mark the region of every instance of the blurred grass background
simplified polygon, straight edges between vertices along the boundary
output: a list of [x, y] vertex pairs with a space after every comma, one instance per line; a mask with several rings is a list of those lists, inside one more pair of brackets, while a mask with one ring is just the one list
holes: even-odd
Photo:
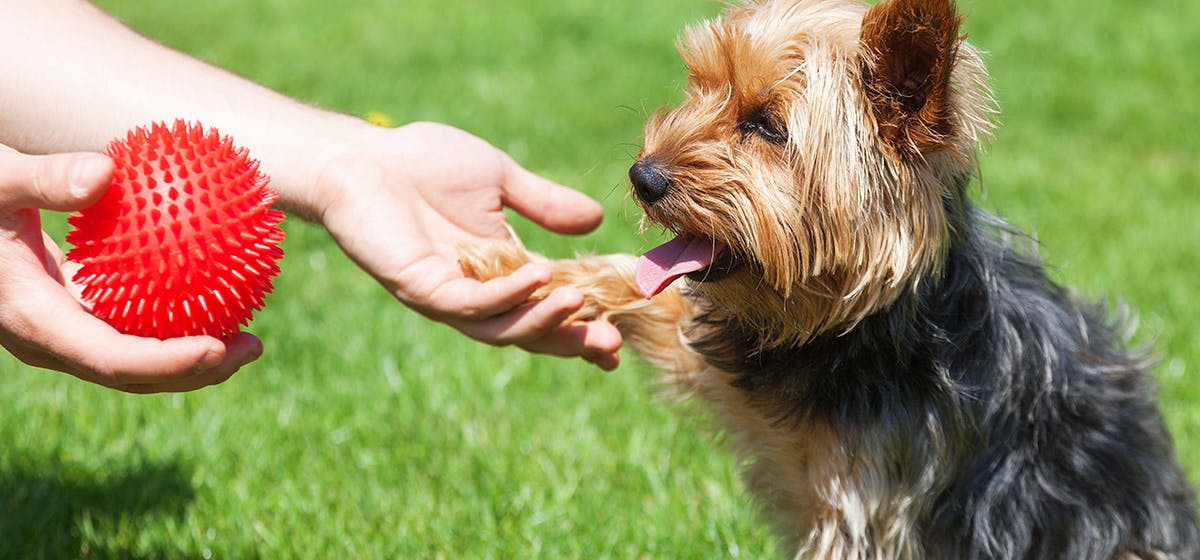
[[[624, 368], [607, 375], [584, 364], [477, 345], [402, 308], [350, 263], [320, 230], [292, 219], [276, 291], [250, 329], [266, 342], [267, 355], [223, 385], [184, 395], [136, 397], [108, 391], [0, 357], [0, 558], [327, 558], [691, 558], [772, 556], [775, 547], [740, 486], [736, 465], [698, 408], [657, 399], [651, 370], [627, 355]], [[638, 211], [626, 194], [626, 176], [647, 111], [678, 100], [686, 75], [671, 45], [683, 25], [717, 13], [721, 5], [707, 0], [610, 1], [460, 0], [425, 1], [213, 0], [205, 3], [104, 0], [99, 3], [142, 33], [308, 102], [353, 114], [380, 111], [398, 122], [436, 120], [459, 126], [490, 140], [539, 173], [589, 193], [607, 206], [607, 221], [597, 232], [580, 238], [556, 238], [518, 221], [517, 229], [531, 248], [557, 257], [583, 252], [639, 252], [654, 244], [634, 233]], [[1162, 405], [1190, 478], [1200, 481], [1200, 304], [1192, 294], [1200, 271], [1200, 132], [1200, 58], [1200, 4], [1192, 0], [1011, 2], [963, 1], [970, 39], [985, 49], [1002, 111], [1000, 132], [984, 157], [980, 202], [1038, 236], [1057, 277], [1091, 296], [1124, 302], [1141, 317], [1136, 337], [1159, 350]], [[51, 228], [62, 235], [61, 217], [51, 217]]]

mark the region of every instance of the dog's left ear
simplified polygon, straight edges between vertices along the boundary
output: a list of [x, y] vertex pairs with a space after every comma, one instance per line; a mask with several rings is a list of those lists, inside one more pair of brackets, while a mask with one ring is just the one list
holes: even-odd
[[878, 123], [878, 132], [885, 142], [905, 153], [930, 151], [947, 146], [954, 131], [954, 123], [949, 104], [951, 74], [961, 39], [959, 32], [961, 20], [951, 0], [885, 0], [870, 8], [863, 20], [860, 37], [864, 84]]

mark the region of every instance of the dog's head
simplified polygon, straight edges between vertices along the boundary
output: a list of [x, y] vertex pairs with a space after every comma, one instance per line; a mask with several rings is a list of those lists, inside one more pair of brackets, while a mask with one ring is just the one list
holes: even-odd
[[635, 196], [649, 220], [679, 235], [673, 241], [648, 253], [639, 263], [638, 284], [649, 297], [685, 273], [698, 293], [778, 343], [802, 341], [824, 330], [845, 327], [888, 304], [925, 274], [935, 273], [949, 239], [948, 207], [962, 203], [963, 190], [974, 168], [978, 144], [990, 133], [992, 105], [985, 71], [977, 51], [961, 40], [958, 16], [950, 0], [887, 0], [870, 8], [852, 0], [760, 0], [727, 9], [719, 19], [686, 30], [679, 49], [690, 71], [685, 101], [677, 108], [655, 114], [646, 125], [644, 149], [630, 171]]

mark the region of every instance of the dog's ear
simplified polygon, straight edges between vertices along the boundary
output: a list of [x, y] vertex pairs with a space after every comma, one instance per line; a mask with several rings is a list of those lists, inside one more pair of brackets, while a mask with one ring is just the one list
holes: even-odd
[[959, 28], [962, 21], [951, 0], [885, 0], [870, 8], [863, 20], [860, 37], [862, 53], [862, 79], [876, 117], [880, 136], [893, 147], [905, 153], [931, 151], [947, 145], [955, 128], [949, 104], [951, 74], [960, 41]]

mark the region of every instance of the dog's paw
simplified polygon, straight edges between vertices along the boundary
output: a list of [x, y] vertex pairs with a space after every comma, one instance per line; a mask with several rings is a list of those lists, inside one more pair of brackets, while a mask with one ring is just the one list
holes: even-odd
[[533, 260], [530, 254], [517, 244], [509, 241], [489, 241], [484, 243], [458, 246], [459, 262], [460, 268], [466, 277], [484, 281], [499, 277], [506, 276]]
[[480, 244], [459, 246], [458, 250], [460, 267], [466, 277], [484, 281], [508, 275], [530, 262], [536, 261], [549, 263], [553, 271], [551, 283], [538, 289], [529, 299], [541, 299], [558, 287], [571, 286], [583, 292], [585, 304], [571, 319], [589, 320], [607, 317], [611, 309], [641, 306], [644, 302], [634, 286], [632, 278], [634, 257], [627, 255], [584, 256], [575, 259], [547, 260], [538, 255], [530, 253], [515, 242], [491, 241]]

